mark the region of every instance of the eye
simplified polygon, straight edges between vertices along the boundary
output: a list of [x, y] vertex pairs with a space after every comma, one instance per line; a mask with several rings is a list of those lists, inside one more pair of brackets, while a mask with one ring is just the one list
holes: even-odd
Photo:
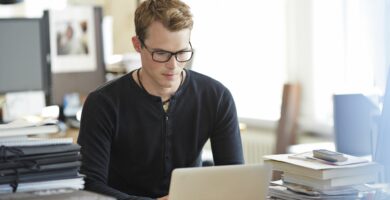
[[182, 62], [184, 61], [188, 61], [192, 56], [192, 51], [182, 51], [177, 53], [177, 57], [178, 61]]
[[161, 51], [157, 51], [153, 53], [159, 56], [168, 56], [171, 54], [169, 52]]
[[185, 55], [192, 54], [192, 52], [190, 51], [183, 51], [176, 53], [179, 55]]

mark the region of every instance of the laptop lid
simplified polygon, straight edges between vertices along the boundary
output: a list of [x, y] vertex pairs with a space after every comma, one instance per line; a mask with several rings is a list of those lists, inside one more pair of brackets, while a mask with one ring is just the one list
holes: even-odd
[[214, 200], [218, 199], [229, 200], [254, 200], [265, 200], [267, 195], [269, 183], [271, 176], [271, 167], [267, 165], [257, 165], [238, 165], [220, 166], [176, 169], [173, 171], [171, 181], [169, 193], [169, 200]]

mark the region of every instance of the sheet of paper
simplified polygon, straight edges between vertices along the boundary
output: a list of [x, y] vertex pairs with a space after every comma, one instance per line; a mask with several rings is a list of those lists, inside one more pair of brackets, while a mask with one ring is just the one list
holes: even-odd
[[16, 119], [19, 119], [25, 116], [32, 115], [40, 115], [42, 110], [45, 106], [45, 96], [43, 91], [30, 91], [26, 92], [17, 92], [7, 93], [5, 96], [5, 104], [3, 112], [3, 120], [6, 122], [12, 121]]

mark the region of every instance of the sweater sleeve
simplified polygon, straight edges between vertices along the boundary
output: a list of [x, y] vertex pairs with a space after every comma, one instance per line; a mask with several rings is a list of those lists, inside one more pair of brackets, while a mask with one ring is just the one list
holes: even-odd
[[235, 104], [232, 96], [229, 90], [225, 89], [220, 98], [218, 102], [215, 123], [215, 127], [210, 139], [213, 155], [215, 165], [243, 164], [244, 162], [242, 146], [240, 133]]
[[85, 189], [91, 191], [114, 197], [121, 200], [123, 199], [136, 200], [149, 200], [152, 198], [132, 196], [115, 189], [107, 185], [108, 170], [110, 157], [111, 142], [115, 129], [115, 108], [111, 102], [98, 93], [91, 93], [88, 97], [83, 107], [80, 130], [78, 139], [78, 143], [81, 147], [82, 161], [82, 165], [80, 171], [82, 174], [86, 175], [85, 182]]

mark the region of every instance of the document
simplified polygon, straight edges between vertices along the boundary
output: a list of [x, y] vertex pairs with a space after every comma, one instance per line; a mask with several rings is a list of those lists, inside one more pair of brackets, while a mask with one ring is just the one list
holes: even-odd
[[7, 93], [5, 96], [5, 104], [3, 112], [3, 120], [8, 122], [22, 117], [24, 116], [33, 115], [37, 115], [41, 114], [42, 109], [45, 107], [45, 95], [43, 91], [29, 91], [27, 92], [15, 92]]

